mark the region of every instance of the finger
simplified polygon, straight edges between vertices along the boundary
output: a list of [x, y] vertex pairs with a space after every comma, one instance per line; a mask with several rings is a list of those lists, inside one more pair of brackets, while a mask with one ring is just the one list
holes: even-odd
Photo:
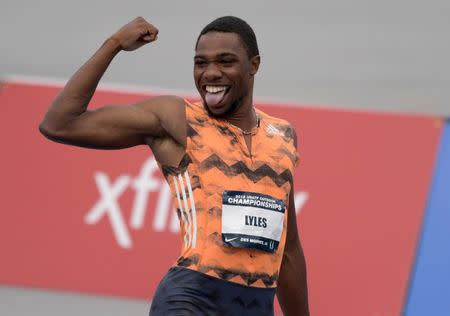
[[147, 22], [146, 23], [145, 27], [148, 33], [150, 34], [157, 35], [159, 32], [159, 30], [153, 25]]
[[143, 40], [148, 41], [155, 41], [157, 38], [157, 33], [149, 33], [145, 34], [142, 38]]
[[152, 41], [156, 40], [157, 36], [157, 32], [155, 32], [155, 29], [149, 30], [148, 28], [145, 33], [143, 32], [141, 36], [141, 39], [145, 41]]
[[153, 40], [153, 37], [150, 35], [146, 35], [142, 37], [142, 40], [149, 42]]

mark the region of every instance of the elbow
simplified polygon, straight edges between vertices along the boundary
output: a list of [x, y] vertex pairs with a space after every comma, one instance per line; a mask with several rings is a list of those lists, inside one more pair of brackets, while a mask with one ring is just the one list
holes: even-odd
[[47, 125], [43, 122], [41, 122], [39, 126], [39, 130], [41, 134], [47, 137], [47, 135], [49, 135], [51, 133], [50, 130]]
[[60, 142], [63, 141], [64, 137], [60, 130], [59, 131], [53, 128], [47, 124], [44, 121], [40, 123], [39, 128], [39, 132], [48, 139], [56, 142]]
[[42, 122], [41, 122], [39, 126], [39, 130], [41, 134], [48, 138], [54, 138], [56, 134], [56, 132], [49, 127], [48, 124], [47, 125], [44, 121]]
[[44, 121], [40, 123], [39, 128], [39, 132], [46, 137], [50, 137], [50, 136], [52, 133], [51, 129], [49, 128], [47, 124], [44, 123]]

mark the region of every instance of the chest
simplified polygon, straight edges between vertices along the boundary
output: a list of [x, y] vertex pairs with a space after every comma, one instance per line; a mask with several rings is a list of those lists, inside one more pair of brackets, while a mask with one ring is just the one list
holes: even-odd
[[217, 156], [224, 160], [237, 162], [241, 162], [250, 167], [258, 166], [262, 162], [268, 164], [279, 163], [281, 158], [288, 149], [283, 140], [268, 137], [264, 129], [260, 128], [253, 133], [248, 135], [244, 135], [238, 130], [229, 126], [211, 124], [202, 126], [194, 131], [195, 125], [192, 129], [191, 137], [188, 140], [188, 146], [194, 154], [198, 156], [200, 161], [212, 156]]

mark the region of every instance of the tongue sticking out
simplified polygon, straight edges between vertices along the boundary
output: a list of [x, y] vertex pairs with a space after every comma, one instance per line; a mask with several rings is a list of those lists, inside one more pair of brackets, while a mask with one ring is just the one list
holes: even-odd
[[216, 93], [211, 93], [207, 92], [205, 96], [205, 100], [208, 106], [215, 106], [222, 101], [223, 98], [225, 94], [226, 90]]

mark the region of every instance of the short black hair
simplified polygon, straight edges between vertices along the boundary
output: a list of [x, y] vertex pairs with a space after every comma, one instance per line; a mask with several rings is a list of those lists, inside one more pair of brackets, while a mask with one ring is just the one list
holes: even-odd
[[253, 30], [249, 24], [245, 21], [237, 17], [231, 16], [224, 16], [219, 18], [218, 18], [208, 24], [203, 28], [198, 37], [195, 47], [197, 48], [198, 43], [201, 36], [209, 32], [223, 32], [234, 33], [238, 34], [245, 46], [249, 58], [259, 55], [259, 51], [255, 34]]

